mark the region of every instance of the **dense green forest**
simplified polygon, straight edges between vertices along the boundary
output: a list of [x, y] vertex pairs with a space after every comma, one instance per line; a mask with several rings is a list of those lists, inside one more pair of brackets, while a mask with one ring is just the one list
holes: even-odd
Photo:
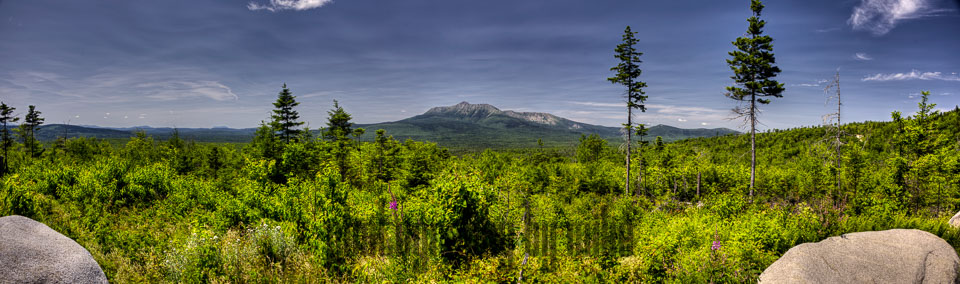
[[790, 247], [847, 232], [896, 228], [917, 228], [929, 231], [960, 248], [960, 234], [945, 223], [960, 201], [960, 111], [938, 113], [925, 100], [916, 115], [904, 117], [894, 112], [893, 121], [843, 124], [839, 161], [829, 126], [758, 132], [758, 171], [755, 196], [748, 197], [749, 135], [710, 137], [661, 144], [647, 137], [633, 154], [635, 191], [624, 195], [624, 165], [617, 146], [595, 136], [585, 136], [574, 149], [546, 148], [454, 155], [436, 144], [396, 140], [383, 131], [372, 133], [374, 142], [362, 142], [341, 134], [350, 128], [349, 115], [341, 108], [331, 111], [330, 128], [318, 138], [300, 130], [285, 143], [271, 131], [261, 131], [253, 144], [192, 143], [175, 136], [161, 142], [142, 133], [117, 146], [100, 139], [71, 138], [40, 145], [9, 143], [9, 169], [0, 186], [0, 215], [20, 214], [42, 222], [87, 247], [113, 282], [156, 282], [371, 281], [450, 280], [574, 282], [587, 281], [749, 282]]

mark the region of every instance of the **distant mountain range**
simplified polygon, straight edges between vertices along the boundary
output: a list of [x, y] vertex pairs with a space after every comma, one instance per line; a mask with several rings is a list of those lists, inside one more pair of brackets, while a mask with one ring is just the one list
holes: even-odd
[[[578, 122], [546, 113], [505, 111], [488, 104], [473, 104], [462, 102], [453, 106], [435, 107], [420, 115], [397, 121], [372, 124], [356, 124], [355, 127], [363, 127], [367, 132], [362, 139], [373, 140], [375, 129], [383, 129], [396, 138], [435, 142], [445, 147], [476, 148], [488, 147], [493, 148], [528, 147], [537, 146], [537, 140], [541, 139], [545, 146], [574, 146], [581, 135], [596, 134], [615, 143], [621, 143], [621, 129]], [[41, 140], [48, 141], [63, 137], [129, 138], [137, 131], [143, 131], [157, 139], [167, 139], [173, 134], [174, 128], [156, 128], [147, 126], [120, 128], [51, 124], [41, 126], [37, 133]], [[183, 139], [201, 142], [249, 142], [255, 134], [255, 128], [236, 129], [221, 127], [213, 128], [178, 128], [179, 134]], [[647, 139], [652, 140], [657, 136], [662, 136], [666, 142], [689, 138], [733, 134], [740, 133], [726, 128], [704, 129], [684, 129], [662, 125], [650, 127]]]
[[[58, 124], [51, 124], [49, 125], [41, 125], [37, 131], [38, 138], [42, 141], [49, 141], [57, 139], [59, 137], [87, 137], [107, 139], [112, 138], [121, 138], [125, 139], [134, 136], [137, 131], [143, 131], [148, 135], [156, 139], [164, 140], [170, 138], [174, 132], [174, 128], [165, 127], [161, 128], [147, 127], [112, 128], [95, 126], [82, 126]], [[200, 142], [216, 142], [227, 143], [250, 142], [255, 132], [254, 128], [237, 129], [229, 128], [221, 128], [176, 128], [181, 138], [185, 140], [190, 140]]]

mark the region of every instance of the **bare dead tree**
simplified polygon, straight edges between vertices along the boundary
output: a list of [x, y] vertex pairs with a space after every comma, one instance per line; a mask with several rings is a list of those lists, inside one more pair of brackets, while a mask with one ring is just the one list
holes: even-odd
[[[837, 172], [836, 173], [837, 186], [836, 189], [838, 195], [841, 191], [841, 175], [840, 171], [841, 165], [841, 135], [843, 134], [841, 120], [841, 111], [842, 103], [840, 89], [840, 80], [839, 69], [838, 69], [833, 80], [829, 84], [825, 86], [824, 91], [827, 96], [825, 104], [829, 105], [830, 101], [835, 99], [837, 103], [837, 111], [834, 113], [830, 113], [823, 116], [824, 123], [827, 127], [828, 131], [833, 128], [834, 133], [835, 159]], [[830, 93], [831, 88], [836, 92]]]

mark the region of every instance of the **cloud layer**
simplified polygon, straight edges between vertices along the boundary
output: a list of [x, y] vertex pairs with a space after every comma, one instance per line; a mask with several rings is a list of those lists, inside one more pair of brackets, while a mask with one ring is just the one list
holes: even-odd
[[252, 11], [265, 10], [272, 12], [287, 10], [294, 10], [299, 11], [318, 8], [332, 2], [332, 0], [270, 0], [270, 2], [265, 4], [260, 4], [253, 2], [248, 2], [247, 8]]
[[880, 73], [869, 76], [863, 78], [862, 81], [892, 81], [915, 80], [932, 80], [955, 81], [960, 81], [960, 76], [956, 72], [949, 74], [945, 74], [941, 72], [920, 72], [917, 70], [913, 70], [908, 73], [896, 73], [884, 74]]
[[856, 30], [865, 30], [877, 35], [881, 35], [885, 34], [891, 30], [900, 22], [904, 20], [919, 18], [930, 15], [934, 12], [929, 0], [863, 0], [855, 9], [847, 22]]

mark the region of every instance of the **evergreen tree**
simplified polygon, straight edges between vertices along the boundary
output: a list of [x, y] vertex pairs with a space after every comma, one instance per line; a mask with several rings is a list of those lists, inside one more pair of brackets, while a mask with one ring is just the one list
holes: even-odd
[[638, 143], [638, 166], [639, 170], [638, 177], [638, 188], [636, 194], [638, 197], [641, 193], [641, 190], [644, 190], [643, 167], [643, 160], [644, 162], [643, 153], [643, 147], [649, 144], [649, 141], [644, 141], [644, 137], [648, 135], [648, 131], [649, 129], [645, 127], [645, 124], [638, 124], [636, 130], [636, 134], [639, 138]]
[[338, 101], [334, 100], [334, 109], [328, 111], [328, 121], [327, 123], [328, 129], [325, 136], [335, 142], [335, 147], [333, 153], [340, 170], [341, 181], [345, 181], [346, 176], [348, 169], [347, 156], [350, 142], [348, 137], [352, 132], [351, 127], [353, 123], [350, 122], [351, 116], [339, 105]]
[[278, 95], [277, 101], [273, 104], [275, 108], [271, 116], [272, 120], [270, 127], [284, 143], [288, 143], [292, 140], [296, 139], [299, 135], [301, 131], [297, 127], [305, 123], [298, 121], [300, 115], [293, 108], [299, 105], [295, 98], [284, 83], [281, 91]]
[[344, 139], [348, 135], [352, 133], [351, 128], [353, 124], [350, 120], [352, 119], [351, 115], [345, 111], [339, 104], [337, 100], [334, 100], [334, 108], [328, 111], [328, 115], [327, 130], [325, 134], [325, 138], [332, 140]]
[[750, 5], [754, 15], [748, 19], [749, 26], [746, 36], [737, 38], [732, 44], [738, 49], [728, 53], [733, 58], [726, 61], [735, 74], [731, 77], [735, 82], [735, 86], [728, 86], [726, 96], [741, 103], [733, 112], [739, 117], [743, 117], [750, 126], [751, 140], [751, 159], [750, 196], [753, 196], [756, 172], [756, 130], [758, 110], [757, 104], [769, 104], [770, 100], [764, 97], [781, 97], [784, 90], [784, 85], [772, 79], [782, 71], [775, 65], [775, 58], [773, 52], [772, 38], [763, 34], [764, 21], [759, 18], [764, 5], [758, 0], [752, 0]]
[[265, 159], [276, 160], [280, 158], [281, 148], [278, 142], [279, 142], [273, 129], [265, 123], [262, 120], [260, 125], [257, 129], [252, 142], [252, 147], [259, 156]]
[[360, 147], [360, 138], [364, 133], [365, 135], [365, 129], [363, 128], [357, 128], [353, 130], [352, 134], [355, 138], [357, 143], [357, 148], [359, 151]]
[[4, 103], [0, 102], [0, 124], [2, 124], [2, 129], [0, 129], [0, 145], [2, 145], [3, 152], [3, 156], [0, 160], [0, 176], [1, 176], [7, 173], [9, 169], [8, 165], [9, 159], [9, 149], [13, 146], [15, 142], [8, 127], [8, 123], [13, 123], [19, 121], [19, 117], [12, 116], [15, 108], [7, 105]]
[[21, 140], [25, 147], [28, 153], [32, 157], [38, 157], [42, 154], [43, 150], [42, 146], [36, 138], [35, 133], [36, 129], [41, 125], [42, 125], [45, 119], [40, 116], [41, 112], [35, 110], [35, 106], [30, 104], [28, 112], [24, 118], [24, 123], [19, 126]]
[[931, 153], [934, 147], [934, 143], [937, 139], [933, 138], [935, 130], [931, 118], [939, 113], [933, 109], [938, 104], [928, 103], [930, 91], [921, 91], [921, 102], [918, 103], [919, 110], [913, 117], [914, 122], [908, 128], [908, 140], [914, 153], [916, 159]]
[[399, 146], [392, 136], [386, 135], [386, 131], [382, 129], [378, 129], [376, 132], [376, 137], [374, 141], [376, 149], [376, 154], [374, 157], [374, 161], [373, 165], [376, 165], [376, 178], [382, 181], [391, 181], [394, 177], [395, 168], [398, 163], [396, 156], [399, 149]]
[[626, 89], [625, 93], [628, 116], [627, 122], [624, 126], [627, 141], [625, 194], [629, 194], [630, 190], [630, 182], [631, 140], [633, 124], [632, 120], [633, 110], [638, 109], [644, 113], [646, 109], [644, 103], [647, 97], [641, 88], [647, 87], [646, 83], [638, 80], [642, 72], [638, 64], [642, 62], [639, 57], [644, 53], [638, 52], [634, 46], [638, 41], [635, 37], [636, 32], [632, 32], [630, 26], [627, 26], [622, 37], [622, 43], [617, 46], [615, 50], [615, 57], [621, 61], [617, 66], [611, 68], [610, 71], [615, 71], [618, 73], [614, 76], [606, 79], [612, 83], [623, 85]]
[[607, 141], [594, 134], [588, 135], [581, 134], [578, 146], [577, 144], [576, 155], [577, 161], [582, 164], [595, 163], [599, 162], [602, 158], [603, 150], [606, 146]]

